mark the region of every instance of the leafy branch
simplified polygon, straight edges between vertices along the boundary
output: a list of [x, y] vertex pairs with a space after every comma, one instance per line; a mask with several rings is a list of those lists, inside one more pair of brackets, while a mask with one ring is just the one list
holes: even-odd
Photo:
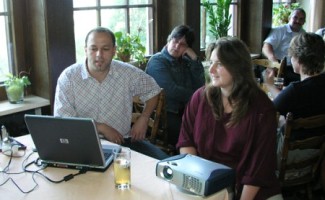
[[291, 12], [295, 9], [300, 7], [300, 3], [293, 3], [289, 4], [281, 4], [277, 7], [273, 8], [273, 26], [278, 26], [283, 25], [288, 23]]
[[232, 15], [230, 14], [229, 13], [230, 3], [231, 5], [232, 0], [216, 0], [216, 5], [214, 5], [207, 0], [203, 0], [203, 5], [206, 10], [208, 14], [209, 20], [208, 25], [209, 23], [209, 31], [215, 36], [215, 40], [221, 37], [227, 36], [231, 20]]

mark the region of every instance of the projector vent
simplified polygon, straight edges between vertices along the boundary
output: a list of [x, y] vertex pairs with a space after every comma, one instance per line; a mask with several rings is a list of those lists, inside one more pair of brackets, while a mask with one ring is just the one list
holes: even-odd
[[189, 176], [184, 174], [183, 177], [183, 188], [192, 192], [197, 193], [201, 193], [202, 187], [202, 183], [200, 183], [199, 179]]

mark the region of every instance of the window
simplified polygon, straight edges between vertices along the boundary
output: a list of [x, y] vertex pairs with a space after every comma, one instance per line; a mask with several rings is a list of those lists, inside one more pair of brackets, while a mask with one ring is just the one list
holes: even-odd
[[1, 34], [0, 41], [0, 46], [2, 47], [0, 55], [0, 82], [3, 82], [7, 73], [11, 72], [12, 66], [12, 54], [11, 56], [12, 48], [12, 43], [9, 25], [10, 24], [10, 20], [9, 9], [8, 11], [9, 5], [8, 7], [9, 0], [0, 0], [0, 36]]
[[275, 27], [287, 24], [289, 21], [289, 17], [292, 11], [293, 10], [300, 7], [300, 3], [295, 3], [295, 1], [281, 0], [273, 0], [272, 17], [272, 27]]
[[142, 43], [146, 46], [146, 54], [150, 54], [153, 53], [153, 24], [153, 5], [152, 0], [77, 0], [73, 0], [74, 14], [74, 28], [75, 34], [76, 56], [77, 62], [83, 62], [85, 57], [84, 53], [85, 37], [88, 32], [95, 27], [100, 26], [106, 27], [114, 32], [121, 31], [127, 32], [135, 35], [140, 29], [140, 35]]
[[[215, 40], [215, 38], [211, 32], [209, 30], [209, 23], [208, 25], [209, 17], [203, 11], [204, 8], [202, 4], [203, 0], [201, 0], [201, 22], [205, 22], [206, 23], [201, 23], [201, 31], [200, 36], [201, 34], [200, 43], [200, 47], [204, 49], [205, 49], [207, 45], [211, 42]], [[228, 33], [229, 36], [237, 36], [238, 34], [238, 8], [238, 0], [233, 0], [230, 6], [229, 14], [233, 15], [232, 16], [230, 25]], [[209, 0], [210, 2], [213, 6], [217, 6], [216, 1], [217, 0]]]

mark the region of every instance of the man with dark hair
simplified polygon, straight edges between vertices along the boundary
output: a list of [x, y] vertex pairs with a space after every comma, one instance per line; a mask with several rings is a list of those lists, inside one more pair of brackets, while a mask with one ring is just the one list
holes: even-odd
[[306, 31], [302, 28], [304, 24], [306, 19], [306, 15], [305, 11], [301, 8], [296, 8], [298, 9], [293, 10], [289, 17], [289, 21], [288, 24], [282, 26], [276, 27], [272, 29], [269, 35], [265, 40], [262, 49], [263, 54], [267, 57], [270, 61], [277, 62], [281, 60], [285, 57], [287, 57], [286, 62], [287, 60], [287, 66], [284, 70], [284, 86], [288, 85], [291, 81], [299, 81], [300, 79], [299, 74], [294, 73], [293, 70], [290, 58], [288, 58], [288, 50], [290, 42], [294, 36], [295, 36]]
[[185, 106], [196, 89], [199, 88], [205, 84], [204, 69], [202, 64], [199, 58], [192, 48], [191, 48], [195, 38], [193, 29], [186, 25], [182, 25], [175, 27], [168, 37], [166, 46], [161, 51], [152, 56], [147, 65], [146, 72], [154, 78], [160, 87], [165, 89], [166, 95], [166, 99], [168, 131], [168, 139], [170, 144], [174, 145], [177, 143], [179, 134], [182, 117]]
[[[116, 52], [115, 37], [112, 31], [106, 28], [99, 27], [90, 31], [87, 35], [85, 41], [85, 49], [86, 58], [84, 63], [76, 63], [68, 67], [63, 71], [58, 80], [56, 90], [54, 108], [54, 115], [68, 117], [82, 117], [91, 118], [95, 120], [98, 133], [111, 142], [123, 145], [129, 147], [134, 150], [158, 159], [163, 159], [169, 157], [157, 147], [145, 140], [149, 117], [157, 105], [158, 95], [161, 90], [159, 86], [152, 77], [132, 65], [119, 61], [113, 59]], [[132, 108], [133, 96], [139, 96], [141, 100], [145, 102], [145, 106], [141, 115], [131, 128]]]

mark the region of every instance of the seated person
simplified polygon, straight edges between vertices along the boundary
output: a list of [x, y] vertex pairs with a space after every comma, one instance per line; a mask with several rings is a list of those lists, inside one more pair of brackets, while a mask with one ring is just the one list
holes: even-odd
[[[54, 116], [81, 117], [85, 117], [95, 119], [98, 132], [104, 136], [109, 141], [129, 147], [134, 150], [158, 159], [163, 159], [169, 157], [157, 147], [144, 140], [147, 129], [149, 117], [155, 108], [158, 100], [157, 96], [161, 89], [157, 84], [154, 79], [139, 69], [129, 64], [114, 60], [112, 60], [116, 52], [115, 35], [108, 29], [99, 27], [92, 30], [87, 34], [85, 42], [85, 50], [86, 58], [84, 63], [77, 63], [70, 66], [64, 70], [58, 79], [55, 96], [54, 111]], [[146, 103], [141, 116], [136, 122], [131, 129], [132, 107], [133, 97], [137, 95]]]
[[[280, 91], [274, 86], [273, 81], [274, 74], [273, 70], [267, 69], [264, 76], [265, 85], [272, 94], [274, 98], [274, 104], [278, 112], [282, 115], [281, 119], [280, 128], [283, 124], [284, 118], [288, 112], [292, 112], [294, 119], [316, 115], [325, 113], [325, 92], [324, 94], [325, 83], [324, 64], [325, 60], [324, 56], [325, 48], [325, 44], [321, 36], [314, 33], [303, 33], [293, 38], [290, 44], [289, 53], [293, 66], [294, 72], [300, 74], [301, 78], [301, 81], [291, 83], [281, 91]], [[296, 132], [292, 134], [292, 139], [303, 139], [314, 135], [310, 132], [307, 133], [303, 132]], [[292, 162], [293, 159], [304, 159], [302, 152], [289, 152], [288, 162]], [[281, 154], [281, 149], [283, 140], [282, 129], [279, 133], [278, 150], [278, 154]], [[311, 153], [306, 152], [307, 156]]]
[[186, 153], [193, 154], [226, 165], [235, 169], [236, 171], [235, 199], [267, 199], [273, 197], [272, 199], [282, 199], [279, 183], [275, 175], [276, 165], [276, 129], [277, 125], [275, 108], [272, 102], [256, 83], [252, 69], [252, 63], [249, 50], [245, 44], [240, 40], [234, 37], [221, 38], [207, 48], [206, 58], [210, 60], [211, 64], [209, 70], [211, 81], [208, 85], [202, 87], [194, 93], [185, 110], [183, 118], [179, 140], [177, 146], [182, 154]]
[[265, 40], [262, 49], [263, 54], [271, 61], [275, 62], [279, 62], [281, 60], [285, 57], [287, 57], [287, 67], [283, 68], [284, 74], [284, 86], [288, 85], [291, 81], [299, 81], [300, 79], [299, 75], [294, 73], [292, 67], [291, 61], [288, 57], [288, 50], [291, 39], [295, 36], [306, 31], [301, 27], [305, 24], [306, 14], [304, 10], [300, 8], [296, 8], [298, 9], [293, 10], [289, 17], [289, 22], [285, 25], [273, 28], [268, 36]]
[[147, 65], [146, 72], [156, 80], [160, 87], [165, 89], [166, 95], [166, 101], [168, 132], [168, 140], [169, 144], [176, 145], [178, 139], [182, 117], [185, 106], [193, 93], [197, 89], [205, 84], [204, 69], [202, 64], [197, 55], [192, 49], [192, 45], [194, 41], [194, 31], [189, 26], [181, 25], [174, 28], [170, 35], [168, 37], [166, 46], [159, 52], [152, 56]]

